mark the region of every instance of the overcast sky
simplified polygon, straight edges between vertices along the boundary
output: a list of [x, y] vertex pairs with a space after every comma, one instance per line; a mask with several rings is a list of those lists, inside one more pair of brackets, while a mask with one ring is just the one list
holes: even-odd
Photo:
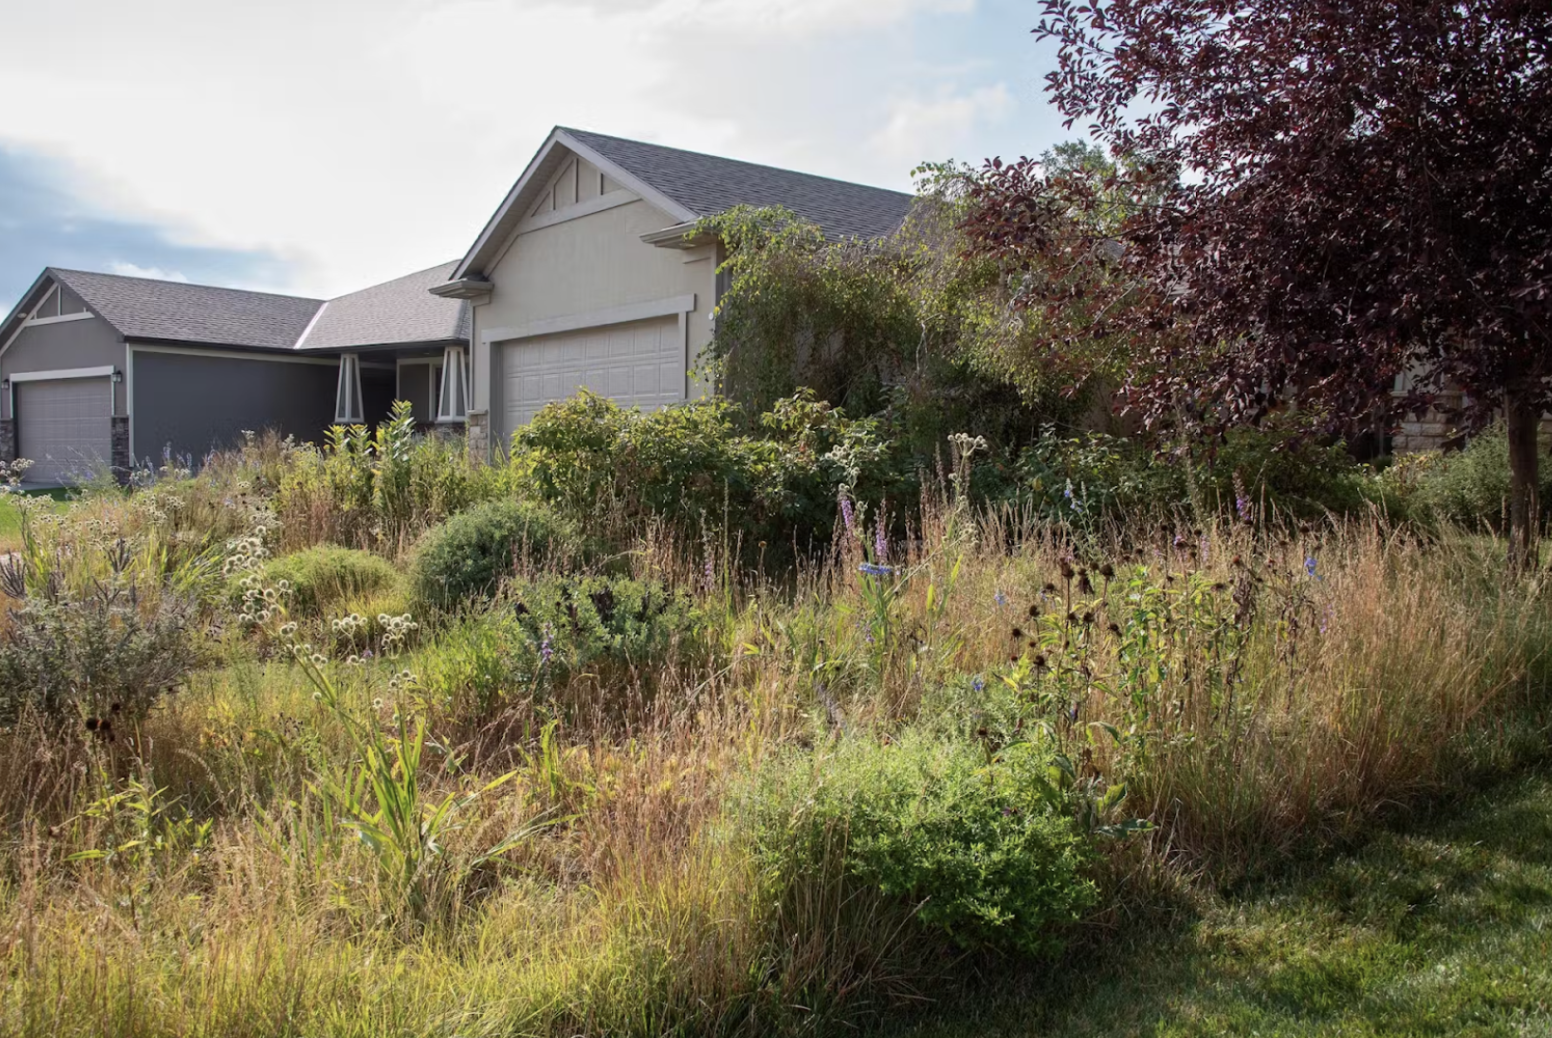
[[328, 297], [461, 256], [553, 125], [567, 125], [897, 188], [909, 188], [911, 168], [922, 160], [1035, 154], [1068, 136], [1040, 89], [1053, 54], [1029, 34], [1038, 10], [1030, 0], [266, 0], [54, 0], [8, 7], [6, 56], [0, 70], [0, 313], [10, 307], [46, 264]]

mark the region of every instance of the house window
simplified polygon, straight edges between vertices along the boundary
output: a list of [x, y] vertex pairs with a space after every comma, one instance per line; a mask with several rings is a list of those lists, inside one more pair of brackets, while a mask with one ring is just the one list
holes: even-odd
[[469, 381], [466, 351], [459, 347], [449, 347], [444, 354], [437, 415], [438, 422], [461, 422], [467, 419]]
[[337, 389], [335, 422], [339, 424], [359, 424], [364, 422], [359, 357], [350, 353], [340, 356], [339, 375]]

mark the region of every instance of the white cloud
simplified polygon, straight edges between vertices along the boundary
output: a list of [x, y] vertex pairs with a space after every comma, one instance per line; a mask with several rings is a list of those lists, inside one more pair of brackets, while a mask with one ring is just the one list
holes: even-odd
[[110, 273], [124, 276], [183, 283], [188, 283], [190, 279], [182, 273], [177, 271], [170, 271], [155, 267], [142, 267], [131, 262], [120, 260], [110, 261]]
[[1005, 121], [1016, 106], [1006, 84], [998, 83], [961, 94], [950, 94], [926, 100], [915, 97], [897, 99], [891, 106], [888, 120], [870, 139], [870, 143], [892, 159], [905, 163], [946, 158], [965, 146], [983, 125]]
[[[462, 255], [552, 125], [568, 124], [898, 187], [908, 186], [911, 163], [974, 143], [974, 129], [1011, 109], [1006, 87], [966, 84], [956, 93], [934, 93], [941, 79], [957, 83], [964, 77], [923, 69], [915, 26], [976, 16], [975, 0], [275, 0], [253, 5], [189, 0], [57, 0], [7, 11], [9, 47], [0, 80], [0, 137], [79, 166], [99, 208], [125, 218], [155, 222], [180, 244], [262, 250], [290, 263], [293, 282], [271, 287], [328, 297]], [[69, 46], [47, 46], [62, 24], [71, 26]]]

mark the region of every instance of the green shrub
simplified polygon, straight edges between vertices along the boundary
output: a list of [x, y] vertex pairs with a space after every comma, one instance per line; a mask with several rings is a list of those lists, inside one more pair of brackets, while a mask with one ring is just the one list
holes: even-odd
[[289, 608], [300, 616], [319, 616], [336, 605], [359, 596], [370, 596], [391, 588], [400, 578], [399, 572], [389, 561], [368, 552], [331, 545], [319, 545], [270, 561], [264, 568], [265, 582], [273, 586], [284, 579], [290, 586]]
[[[167, 587], [144, 599], [133, 585], [121, 580], [104, 580], [77, 594], [54, 585], [30, 594], [11, 613], [0, 642], [0, 724], [10, 723], [29, 708], [56, 722], [82, 717], [93, 732], [110, 739], [114, 721], [131, 723], [145, 715], [158, 699], [186, 679], [198, 660], [191, 632], [196, 610], [193, 600]], [[9, 573], [0, 573], [8, 594], [15, 589]]]
[[1191, 505], [1193, 482], [1199, 506], [1209, 511], [1246, 516], [1265, 509], [1307, 518], [1329, 511], [1347, 515], [1364, 509], [1373, 481], [1369, 469], [1353, 460], [1341, 444], [1322, 444], [1268, 424], [1264, 429], [1233, 429], [1223, 438], [1192, 443], [1189, 458], [1177, 451], [1159, 454], [1139, 440], [1097, 433], [1063, 437], [1050, 430], [1022, 451], [1013, 468], [1013, 486], [1002, 484], [985, 471], [997, 463], [982, 464], [975, 487], [985, 497], [1010, 497], [1048, 520], [1078, 527]]
[[586, 392], [570, 400], [550, 405], [513, 438], [513, 463], [536, 495], [590, 528], [613, 520], [611, 535], [622, 539], [656, 521], [693, 540], [709, 530], [729, 532], [751, 550], [762, 541], [776, 548], [828, 543], [835, 520], [838, 490], [845, 484], [855, 498], [867, 501], [893, 495], [900, 483], [896, 461], [876, 419], [852, 419], [806, 392], [776, 403], [748, 433], [741, 408], [724, 400], [704, 401], [643, 414]]
[[752, 823], [757, 860], [780, 887], [789, 889], [821, 874], [837, 848], [847, 875], [916, 906], [919, 922], [941, 929], [964, 948], [988, 947], [1044, 955], [1059, 948], [1062, 929], [1096, 901], [1096, 888], [1084, 874], [1091, 852], [1071, 816], [1057, 812], [1041, 792], [1048, 759], [1030, 743], [1008, 748], [991, 759], [981, 744], [912, 733], [885, 745], [862, 737], [847, 738], [831, 753], [782, 759], [764, 772], [740, 814]]
[[454, 610], [466, 602], [490, 595], [503, 577], [512, 574], [519, 559], [565, 563], [583, 556], [582, 541], [574, 526], [542, 505], [509, 498], [490, 501], [460, 513], [427, 533], [420, 543], [411, 569], [412, 597], [418, 605], [444, 611]]
[[[1442, 520], [1475, 527], [1485, 524], [1497, 530], [1506, 526], [1510, 481], [1507, 436], [1501, 423], [1472, 438], [1464, 450], [1448, 453], [1428, 453], [1402, 457], [1381, 475], [1381, 483], [1388, 501], [1398, 502], [1406, 515], [1424, 521]], [[1542, 500], [1552, 500], [1552, 466], [1542, 465], [1539, 491]]]

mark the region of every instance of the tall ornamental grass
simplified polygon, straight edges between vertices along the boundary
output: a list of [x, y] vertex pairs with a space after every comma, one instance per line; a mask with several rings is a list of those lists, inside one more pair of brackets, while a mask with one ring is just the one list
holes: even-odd
[[[140, 513], [143, 498], [103, 498], [58, 564], [73, 575], [107, 574], [120, 533], [155, 527], [173, 555], [215, 551], [220, 575], [191, 632], [211, 657], [111, 738], [23, 711], [0, 735], [0, 1032], [9, 1035], [497, 1035], [818, 1033], [899, 1013], [975, 964], [1099, 943], [1114, 921], [1153, 897], [1157, 881], [1218, 884], [1358, 837], [1389, 814], [1533, 758], [1544, 744], [1548, 623], [1542, 583], [1501, 579], [1492, 544], [1446, 530], [1425, 541], [1374, 520], [1287, 527], [1247, 509], [1243, 520], [1067, 530], [1008, 509], [982, 514], [960, 495], [962, 467], [908, 519], [842, 496], [830, 549], [790, 571], [743, 565], [715, 539], [644, 526], [608, 575], [515, 573], [442, 625], [362, 643], [327, 613], [305, 617], [265, 575], [273, 557], [342, 518], [316, 498], [286, 527], [285, 484], [317, 459], [292, 457], [243, 471], [255, 499], [231, 504], [197, 478], [185, 488], [241, 536], [173, 548], [179, 522]], [[166, 576], [160, 549], [140, 548], [141, 570]], [[227, 591], [235, 578], [248, 581], [241, 605]]]

